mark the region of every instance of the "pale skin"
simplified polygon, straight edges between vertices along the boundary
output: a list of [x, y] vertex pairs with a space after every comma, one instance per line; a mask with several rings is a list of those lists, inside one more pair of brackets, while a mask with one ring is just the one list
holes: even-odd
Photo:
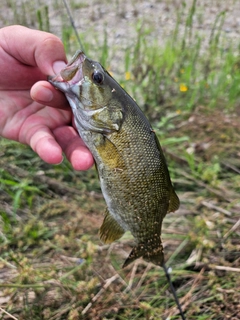
[[30, 29], [20, 26], [11, 26], [0, 29], [0, 136], [29, 145], [39, 156], [44, 161], [51, 164], [58, 164], [62, 162], [63, 156], [63, 152], [75, 170], [88, 170], [93, 164], [93, 159], [91, 154], [82, 141], [72, 124], [72, 114], [69, 106], [63, 94], [55, 89], [47, 80], [47, 76], [56, 74], [64, 67], [67, 62], [63, 45], [60, 39], [52, 34], [40, 31]]

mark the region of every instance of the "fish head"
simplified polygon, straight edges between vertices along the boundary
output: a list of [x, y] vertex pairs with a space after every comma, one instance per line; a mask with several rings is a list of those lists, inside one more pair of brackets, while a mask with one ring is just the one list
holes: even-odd
[[81, 51], [77, 51], [71, 60], [64, 69], [63, 68], [59, 74], [53, 77], [49, 77], [49, 81], [56, 88], [63, 92], [68, 100], [74, 114], [76, 124], [92, 131], [108, 133], [119, 129], [123, 118], [122, 105], [115, 96], [114, 98], [115, 86], [118, 85], [110, 75], [101, 65], [101, 64], [90, 59]]

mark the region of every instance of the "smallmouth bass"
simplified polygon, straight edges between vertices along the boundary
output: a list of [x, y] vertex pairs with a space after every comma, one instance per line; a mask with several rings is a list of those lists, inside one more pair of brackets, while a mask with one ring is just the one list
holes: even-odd
[[69, 63], [58, 75], [49, 78], [50, 83], [65, 94], [72, 109], [76, 126], [80, 136], [92, 153], [97, 167], [101, 187], [107, 206], [105, 218], [99, 232], [101, 240], [106, 243], [110, 243], [120, 238], [129, 229], [136, 241], [136, 245], [132, 250], [123, 267], [140, 257], [161, 267], [164, 263], [164, 256], [161, 238], [161, 229], [163, 219], [168, 212], [173, 212], [179, 208], [179, 200], [172, 185], [164, 156], [159, 142], [148, 120], [136, 103], [127, 93], [98, 62], [88, 59], [82, 51], [77, 51]]

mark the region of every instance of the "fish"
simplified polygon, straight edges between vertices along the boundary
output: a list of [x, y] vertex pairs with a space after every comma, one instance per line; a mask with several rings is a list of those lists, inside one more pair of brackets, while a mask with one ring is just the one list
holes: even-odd
[[143, 112], [134, 100], [108, 72], [99, 62], [90, 59], [79, 49], [59, 75], [49, 76], [49, 82], [57, 89], [64, 93], [71, 107], [76, 127], [80, 136], [93, 155], [98, 173], [102, 193], [107, 206], [105, 216], [99, 231], [100, 239], [105, 243], [111, 243], [121, 238], [126, 231], [130, 231], [134, 238], [136, 243], [123, 265], [123, 269], [139, 257], [158, 266], [164, 266], [164, 252], [161, 237], [162, 222], [167, 213], [176, 211], [179, 207], [180, 202], [172, 184], [164, 155], [158, 139], [154, 130]]

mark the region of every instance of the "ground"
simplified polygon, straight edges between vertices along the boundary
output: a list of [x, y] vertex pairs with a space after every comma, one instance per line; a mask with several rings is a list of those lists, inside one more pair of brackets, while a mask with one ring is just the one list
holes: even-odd
[[[162, 269], [140, 260], [123, 270], [121, 266], [135, 243], [129, 233], [111, 245], [103, 245], [98, 238], [98, 230], [102, 222], [105, 208], [95, 168], [85, 172], [74, 172], [66, 159], [60, 166], [52, 166], [44, 163], [27, 147], [14, 142], [1, 139], [0, 164], [0, 253], [0, 319], [46, 319], [50, 320], [69, 319], [180, 319], [177, 308]], [[239, 147], [240, 129], [239, 123], [240, 105], [237, 98], [230, 104], [228, 97], [217, 97], [212, 108], [212, 96], [194, 102], [189, 108], [186, 104], [191, 90], [190, 84], [180, 87], [187, 90], [175, 99], [176, 91], [173, 84], [169, 95], [165, 81], [157, 87], [165, 93], [152, 104], [138, 91], [130, 88], [130, 92], [143, 99], [139, 103], [153, 124], [162, 144], [174, 185], [181, 202], [180, 209], [174, 213], [168, 214], [163, 223], [162, 236], [167, 265], [172, 267], [172, 279], [187, 319], [240, 320], [240, 225], [239, 221], [240, 203], [240, 151]], [[101, 1], [84, 2], [70, 1], [74, 19], [82, 40], [92, 58], [106, 60], [107, 66], [124, 85], [127, 91], [131, 84], [123, 79], [126, 71], [134, 75], [138, 87], [142, 88], [138, 76], [144, 73], [136, 68], [127, 68], [127, 57], [123, 53], [132, 46], [136, 49], [140, 29], [145, 28], [143, 33], [150, 44], [155, 38], [159, 49], [164, 47], [173, 34], [179, 20], [177, 35], [183, 37], [187, 26], [193, 35], [197, 33], [202, 40], [201, 53], [207, 56], [208, 44], [215, 23], [219, 26], [221, 11], [225, 12], [220, 35], [223, 53], [230, 49], [239, 54], [240, 9], [237, 1], [223, 1], [209, 1], [185, 2], [171, 1], [133, 1], [129, 3]], [[19, 22], [30, 27], [48, 29], [62, 38], [70, 56], [78, 45], [62, 3], [49, 1], [6, 1], [0, 3], [0, 26]], [[239, 64], [233, 63], [231, 71], [235, 70]], [[108, 49], [104, 51], [104, 38]], [[173, 77], [176, 84], [177, 89], [179, 81]], [[179, 71], [186, 72], [186, 66]], [[204, 88], [208, 89], [209, 81]], [[193, 7], [196, 12], [191, 14]]]

